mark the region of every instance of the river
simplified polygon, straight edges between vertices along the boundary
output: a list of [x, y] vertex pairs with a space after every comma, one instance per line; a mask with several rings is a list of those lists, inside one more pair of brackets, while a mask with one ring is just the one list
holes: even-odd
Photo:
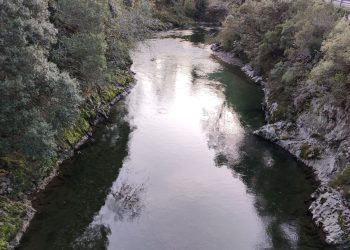
[[262, 107], [263, 95], [261, 88], [245, 77], [238, 69], [222, 63], [213, 57], [209, 47], [201, 42], [204, 30], [177, 30], [161, 33], [158, 37], [139, 44], [132, 54], [136, 84], [126, 99], [117, 103], [113, 109], [109, 120], [97, 128], [92, 139], [77, 152], [75, 156], [62, 164], [59, 175], [49, 185], [46, 190], [38, 194], [34, 202], [37, 213], [19, 248], [25, 250], [99, 249], [122, 250], [207, 250], [300, 249], [304, 250], [319, 249], [329, 249], [322, 243], [320, 234], [313, 224], [307, 210], [311, 193], [315, 190], [315, 182], [312, 173], [281, 149], [253, 135], [252, 131], [264, 123]]

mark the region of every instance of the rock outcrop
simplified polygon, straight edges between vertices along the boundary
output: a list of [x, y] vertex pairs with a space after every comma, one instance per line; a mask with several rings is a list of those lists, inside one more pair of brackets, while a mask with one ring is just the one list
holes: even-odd
[[[340, 110], [336, 110], [329, 105], [318, 106], [298, 115], [295, 123], [285, 122], [281, 121], [276, 123], [265, 125], [254, 133], [277, 144], [285, 149], [308, 166], [312, 167], [318, 180], [320, 181], [321, 185], [312, 196], [313, 201], [309, 209], [316, 224], [322, 228], [326, 235], [326, 242], [330, 244], [340, 245], [349, 244], [350, 236], [350, 217], [349, 202], [344, 198], [348, 196], [347, 192], [336, 185], [331, 185], [333, 180], [335, 180], [348, 165], [349, 161], [350, 147], [350, 126], [347, 126], [349, 115]], [[273, 104], [267, 104], [267, 112], [273, 112]]]

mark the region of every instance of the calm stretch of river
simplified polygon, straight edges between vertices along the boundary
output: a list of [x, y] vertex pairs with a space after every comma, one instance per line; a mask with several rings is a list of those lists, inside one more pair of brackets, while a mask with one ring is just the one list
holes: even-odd
[[20, 247], [24, 250], [108, 249], [113, 250], [214, 250], [295, 249], [327, 249], [321, 242], [319, 232], [313, 225], [307, 211], [309, 197], [314, 188], [312, 175], [284, 151], [252, 135], [252, 131], [263, 124], [262, 100], [263, 96], [261, 89], [241, 74], [238, 70], [221, 63], [214, 58], [208, 46], [200, 43], [201, 33], [188, 30], [167, 32], [165, 35], [140, 44], [132, 56], [134, 62], [132, 69], [136, 74], [136, 85], [126, 99], [116, 105], [112, 112], [110, 120], [98, 128], [92, 140], [71, 159], [63, 163], [60, 174], [43, 193], [39, 194], [34, 204], [38, 212]]

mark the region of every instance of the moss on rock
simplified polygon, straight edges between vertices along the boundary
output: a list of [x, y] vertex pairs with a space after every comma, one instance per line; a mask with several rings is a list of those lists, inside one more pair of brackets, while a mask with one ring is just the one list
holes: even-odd
[[12, 240], [15, 236], [22, 226], [22, 219], [26, 214], [26, 210], [24, 205], [19, 202], [12, 201], [5, 197], [0, 197], [0, 215], [1, 213], [0, 220], [0, 250], [7, 249], [8, 245], [8, 242]]
[[90, 125], [88, 121], [81, 115], [77, 120], [73, 126], [64, 132], [64, 136], [65, 140], [67, 140], [70, 145], [73, 146], [89, 131], [90, 127]]
[[306, 143], [302, 145], [301, 144], [300, 151], [300, 156], [302, 159], [307, 160], [315, 159], [319, 158], [320, 154], [320, 152], [318, 148], [313, 147], [313, 146]]
[[336, 188], [340, 187], [344, 196], [346, 199], [350, 199], [350, 166], [346, 166], [342, 172], [341, 172], [330, 182], [331, 186], [335, 187]]

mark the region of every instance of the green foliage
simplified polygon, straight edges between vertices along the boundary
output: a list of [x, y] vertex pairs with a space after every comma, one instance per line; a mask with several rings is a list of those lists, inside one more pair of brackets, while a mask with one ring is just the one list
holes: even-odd
[[208, 7], [208, 0], [196, 0], [195, 3], [194, 14], [194, 18], [199, 19], [201, 18], [204, 13], [204, 16]]
[[49, 62], [47, 57], [51, 46], [56, 40], [57, 31], [49, 21], [49, 14], [47, 10], [47, 2], [30, 0], [24, 2], [18, 0], [12, 1], [6, 0], [0, 2], [1, 15], [0, 50], [0, 62], [2, 66], [0, 70], [0, 89], [1, 97], [0, 124], [1, 128], [0, 156], [16, 153], [36, 162], [47, 164], [55, 155], [55, 134], [74, 119], [80, 100], [78, 89], [78, 83], [67, 74], [59, 71], [55, 64]]
[[254, 57], [258, 55], [259, 46], [263, 40], [266, 33], [271, 32], [265, 36], [267, 40], [274, 38], [273, 29], [285, 20], [288, 15], [289, 6], [287, 1], [271, 1], [273, 0], [256, 1], [248, 0], [241, 5], [239, 4], [233, 5], [229, 15], [224, 24], [222, 32], [219, 36], [222, 41], [225, 48], [229, 50], [233, 49], [237, 46], [234, 42], [244, 45], [244, 51], [251, 61]]
[[110, 76], [110, 80], [113, 84], [114, 75], [121, 69], [125, 70], [130, 66], [131, 62], [129, 55], [129, 50], [139, 41], [150, 36], [151, 30], [158, 29], [159, 25], [160, 25], [158, 21], [153, 19], [153, 14], [150, 5], [145, 1], [140, 1], [132, 7], [134, 8], [126, 8], [119, 4], [117, 10], [118, 14], [115, 18], [110, 17], [109, 21], [106, 25], [105, 34], [107, 45], [106, 55], [108, 68], [108, 73]]
[[5, 240], [1, 239], [0, 240], [0, 250], [6, 250], [8, 248], [8, 244]]
[[79, 0], [75, 1], [65, 0], [57, 0], [55, 6], [54, 22], [60, 32], [58, 34], [58, 44], [52, 52], [52, 57], [61, 69], [67, 71], [73, 76], [80, 80], [80, 85], [84, 96], [88, 96], [98, 89], [113, 83], [113, 76], [118, 69], [127, 69], [131, 62], [129, 55], [129, 51], [134, 45], [138, 41], [147, 37], [151, 29], [157, 28], [158, 22], [152, 18], [152, 9], [146, 1], [139, 1], [129, 8], [120, 2], [103, 0], [98, 1], [90, 0]]
[[343, 187], [346, 186], [350, 186], [350, 167], [348, 166], [333, 180], [331, 184], [335, 186], [339, 186]]
[[73, 146], [89, 131], [90, 127], [89, 123], [82, 117], [80, 117], [75, 123], [72, 127], [64, 132], [64, 136], [70, 145]]
[[323, 43], [321, 49], [324, 55], [323, 59], [313, 68], [310, 74], [310, 82], [319, 86], [330, 89], [330, 94], [333, 95], [339, 106], [345, 107], [347, 99], [350, 92], [350, 53], [349, 49], [350, 39], [350, 26], [347, 20], [344, 18], [339, 21], [327, 39]]
[[330, 183], [333, 187], [337, 188], [341, 187], [339, 188], [341, 189], [343, 194], [346, 199], [350, 200], [350, 166], [346, 166], [333, 180], [332, 179]]
[[81, 81], [81, 88], [84, 94], [91, 92], [96, 86], [106, 84], [105, 80], [107, 67], [106, 56], [107, 45], [105, 35], [105, 25], [108, 15], [108, 1], [79, 0], [75, 1], [65, 0], [57, 0], [53, 7], [55, 8], [54, 21], [60, 32], [58, 34], [58, 43], [55, 50], [51, 53], [53, 59], [61, 69], [67, 71]]
[[[128, 52], [134, 43], [142, 39], [155, 23], [152, 19], [152, 13], [150, 7], [145, 2], [141, 1], [132, 8], [127, 8], [122, 4], [117, 2], [104, 0], [97, 1], [91, 0], [82, 0], [72, 1], [64, 0], [50, 1], [51, 13], [48, 12], [48, 0], [33, 1], [5, 0], [0, 2], [1, 7], [0, 60], [0, 89], [1, 97], [0, 124], [1, 128], [0, 156], [17, 155], [25, 159], [26, 164], [38, 167], [50, 165], [57, 154], [57, 139], [66, 131], [77, 123], [83, 127], [81, 132], [85, 131], [86, 124], [79, 123], [76, 117], [82, 100], [81, 93], [86, 97], [100, 92], [104, 88], [116, 83], [119, 78], [131, 63]], [[110, 11], [110, 4], [114, 4], [118, 15], [114, 16]], [[71, 142], [78, 140], [72, 134], [69, 138]], [[128, 81], [122, 80], [121, 84]]]
[[300, 0], [295, 1], [289, 0], [264, 0], [258, 1], [248, 0], [241, 4], [234, 4], [227, 18], [219, 35], [219, 39], [226, 50], [232, 51], [239, 57], [248, 62], [261, 74], [268, 78], [268, 82], [270, 99], [278, 104], [279, 109], [275, 111], [280, 114], [270, 114], [271, 122], [277, 121], [277, 117], [281, 118], [282, 110], [284, 119], [292, 120], [297, 110], [304, 109], [309, 106], [300, 107], [294, 106], [294, 97], [302, 86], [319, 85], [326, 86], [338, 101], [338, 106], [344, 106], [346, 95], [342, 94], [344, 90], [349, 94], [349, 54], [350, 34], [348, 21], [342, 18], [343, 12], [339, 11], [332, 5], [319, 0], [306, 1]]
[[315, 159], [319, 158], [320, 154], [320, 153], [319, 149], [312, 146], [306, 143], [302, 145], [301, 144], [300, 151], [300, 156], [301, 158], [306, 160]]
[[107, 66], [105, 55], [107, 46], [105, 40], [104, 34], [84, 33], [77, 33], [79, 34], [74, 34], [69, 37], [62, 38], [59, 50], [61, 52], [55, 51], [56, 53], [60, 53], [59, 60], [60, 64], [64, 64], [70, 72], [73, 75], [82, 81], [81, 88], [85, 94], [88, 90], [88, 89], [95, 85], [102, 85], [106, 83], [105, 79], [104, 79]]
[[10, 201], [10, 200], [4, 197], [0, 197], [0, 210], [1, 214], [0, 221], [0, 249], [6, 249], [8, 245], [8, 243], [16, 234], [22, 225], [22, 223], [21, 219], [25, 216], [26, 212], [25, 206], [17, 202]]
[[104, 30], [104, 24], [107, 18], [108, 14], [108, 6], [106, 0], [97, 1], [85, 0], [78, 0], [74, 1], [68, 0], [57, 0], [54, 2], [55, 16], [55, 21], [63, 28], [67, 30], [83, 33], [98, 33]]
[[148, 35], [152, 29], [157, 29], [159, 22], [152, 17], [152, 10], [147, 1], [138, 1], [128, 7], [118, 0], [3, 0], [0, 3], [0, 126], [0, 177], [9, 181], [8, 193], [4, 196], [0, 196], [0, 249], [4, 249], [19, 230], [25, 211], [24, 207], [8, 198], [15, 200], [22, 198], [23, 194], [34, 187], [36, 183], [51, 172], [57, 161], [58, 154], [73, 147], [90, 129], [89, 122], [96, 117], [98, 112], [104, 113], [108, 112], [109, 102], [124, 90], [133, 79], [128, 70], [131, 63], [128, 51], [139, 41]]
[[310, 60], [320, 48], [321, 43], [336, 21], [336, 14], [334, 10], [331, 6], [314, 1], [284, 1], [280, 0], [276, 1], [269, 0], [257, 1], [247, 0], [244, 4], [234, 6], [231, 11], [231, 15], [227, 18], [220, 36], [226, 49], [231, 49], [235, 50], [238, 41], [244, 48], [243, 52], [247, 55], [248, 60], [252, 62], [255, 66], [260, 67], [263, 62], [268, 64], [263, 71], [265, 73], [272, 69], [275, 63], [286, 57], [291, 61], [304, 60]]

